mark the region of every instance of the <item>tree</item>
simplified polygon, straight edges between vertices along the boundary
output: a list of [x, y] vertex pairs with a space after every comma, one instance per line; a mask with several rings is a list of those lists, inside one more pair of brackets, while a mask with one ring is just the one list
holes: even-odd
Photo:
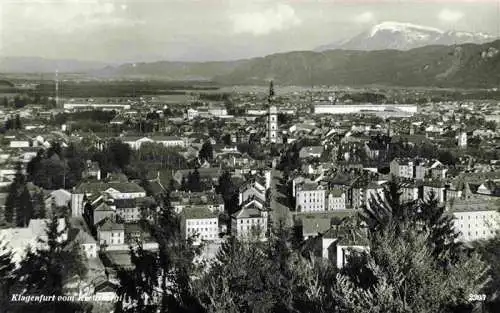
[[206, 141], [202, 146], [199, 152], [199, 157], [201, 160], [205, 160], [209, 161], [213, 160], [214, 155], [213, 154], [213, 148], [210, 142], [211, 141]]
[[238, 201], [239, 194], [237, 188], [233, 183], [231, 173], [225, 170], [219, 178], [217, 187], [216, 188], [216, 192], [222, 195], [224, 200], [225, 210], [229, 215], [233, 214], [238, 209], [238, 205], [239, 199]]
[[232, 143], [231, 139], [231, 135], [229, 134], [224, 134], [221, 138], [221, 140], [225, 146], [230, 146]]
[[8, 307], [10, 300], [11, 296], [10, 289], [13, 282], [13, 272], [15, 268], [15, 265], [12, 260], [13, 255], [11, 251], [6, 247], [3, 241], [0, 244], [0, 307], [4, 308]]
[[192, 192], [198, 192], [202, 191], [201, 181], [200, 178], [200, 174], [197, 168], [194, 171], [189, 173], [187, 180], [187, 189]]
[[115, 310], [116, 313], [137, 312], [151, 313], [156, 312], [157, 304], [155, 300], [157, 290], [156, 289], [158, 283], [157, 279], [159, 272], [159, 262], [157, 253], [144, 250], [140, 242], [136, 248], [131, 247], [130, 252], [133, 269], [118, 269], [118, 277], [120, 281], [118, 292], [119, 299], [116, 303]]
[[489, 240], [476, 242], [475, 244], [475, 248], [481, 255], [489, 266], [489, 274], [491, 278], [488, 284], [483, 292], [488, 295], [486, 301], [486, 305], [491, 313], [497, 312], [498, 308], [500, 305], [500, 234], [498, 231], [495, 236]]
[[9, 192], [6, 201], [5, 206], [4, 217], [6, 222], [21, 227], [26, 227], [33, 215], [33, 210], [30, 193], [27, 188], [26, 179], [23, 173], [22, 164], [18, 163], [16, 166], [16, 173], [13, 181], [9, 188]]
[[[131, 251], [132, 263], [136, 266], [130, 271], [120, 271], [121, 286], [119, 290], [120, 301], [117, 305], [117, 312], [167, 312], [187, 313], [192, 312], [204, 312], [193, 292], [191, 286], [192, 282], [190, 275], [195, 274], [194, 258], [200, 251], [193, 247], [191, 238], [184, 239], [180, 226], [181, 220], [170, 204], [169, 195], [163, 197], [160, 211], [154, 214], [154, 222], [145, 225], [159, 245], [159, 252], [145, 251], [139, 243]], [[133, 307], [125, 307], [125, 302], [133, 302]], [[150, 301], [153, 297], [156, 301]]]
[[14, 129], [22, 129], [22, 125], [20, 117], [20, 115], [18, 114], [15, 115], [14, 125]]
[[[16, 282], [14, 289], [18, 294], [25, 295], [30, 295], [39, 294], [60, 296], [65, 294], [64, 283], [75, 276], [82, 278], [86, 276], [86, 269], [79, 246], [71, 243], [64, 236], [67, 231], [67, 222], [63, 228], [57, 215], [52, 215], [47, 224], [46, 232], [44, 238], [38, 238], [39, 245], [36, 249], [28, 248], [26, 257], [21, 261], [20, 266], [15, 272]], [[48, 303], [26, 304], [21, 303], [14, 306], [13, 312], [48, 312], [52, 313], [79, 312], [88, 312], [88, 308], [79, 303], [57, 301]]]
[[37, 152], [37, 155], [30, 160], [27, 165], [27, 180], [32, 181], [34, 177], [36, 172], [39, 170], [41, 161], [42, 161], [44, 155], [44, 151], [45, 150], [41, 149]]
[[371, 234], [375, 234], [384, 230], [389, 226], [394, 227], [396, 233], [402, 232], [409, 227], [416, 227], [422, 231], [429, 231], [429, 237], [428, 245], [432, 249], [434, 257], [446, 268], [458, 260], [459, 256], [463, 251], [462, 245], [457, 241], [458, 235], [453, 225], [453, 218], [445, 214], [445, 208], [440, 206], [434, 194], [432, 192], [426, 200], [421, 202], [413, 201], [403, 203], [400, 201], [402, 185], [396, 180], [391, 180], [384, 187], [383, 198], [379, 195], [370, 199], [370, 208], [364, 208], [363, 217], [370, 228]]
[[[107, 156], [107, 161], [109, 161], [109, 164], [113, 170], [120, 170], [122, 171], [130, 164], [132, 153], [131, 149], [129, 145], [117, 140], [112, 140], [109, 144], [107, 148], [102, 153]], [[107, 167], [106, 164], [100, 165], [102, 167]]]
[[339, 312], [414, 312], [457, 312], [459, 308], [471, 311], [472, 307], [468, 301], [468, 295], [482, 289], [486, 281], [487, 265], [476, 255], [461, 258], [449, 271], [444, 271], [432, 256], [433, 252], [427, 244], [430, 239], [429, 233], [413, 228], [409, 228], [397, 234], [395, 230], [396, 225], [392, 224], [376, 235], [367, 256], [365, 266], [376, 278], [376, 283], [368, 288], [359, 287], [354, 284], [350, 277], [340, 274], [337, 279], [337, 288], [335, 288], [339, 302]]

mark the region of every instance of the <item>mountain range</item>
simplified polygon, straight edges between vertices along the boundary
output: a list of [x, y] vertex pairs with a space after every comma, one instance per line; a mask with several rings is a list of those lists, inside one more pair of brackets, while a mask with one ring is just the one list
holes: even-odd
[[495, 37], [489, 34], [458, 31], [445, 31], [435, 28], [408, 23], [392, 22], [383, 22], [362, 33], [350, 39], [336, 42], [316, 48], [315, 51], [323, 51], [336, 49], [369, 51], [390, 49], [403, 50], [408, 50], [429, 45], [456, 45], [468, 43], [473, 43], [480, 44], [493, 41]]
[[[350, 47], [349, 50], [341, 49], [329, 50], [325, 47], [316, 51], [300, 51], [276, 54], [244, 60], [221, 62], [176, 62], [162, 61], [158, 62], [115, 65], [105, 65], [94, 63], [78, 63], [66, 65], [66, 69], [80, 70], [90, 77], [106, 78], [135, 78], [173, 80], [206, 80], [225, 85], [267, 84], [270, 79], [281, 85], [351, 85], [432, 86], [473, 88], [496, 87], [500, 84], [500, 40], [482, 44], [494, 38], [484, 34], [445, 32], [432, 28], [408, 24], [390, 22], [380, 24], [370, 30], [343, 43], [342, 47]], [[472, 41], [477, 43], [448, 44], [451, 39], [461, 37], [465, 42]], [[4, 67], [5, 61], [0, 60], [0, 72], [7, 72]], [[61, 64], [54, 62], [46, 66], [37, 65], [42, 69]], [[22, 68], [27, 71], [25, 61]], [[431, 42], [432, 46], [424, 44]]]

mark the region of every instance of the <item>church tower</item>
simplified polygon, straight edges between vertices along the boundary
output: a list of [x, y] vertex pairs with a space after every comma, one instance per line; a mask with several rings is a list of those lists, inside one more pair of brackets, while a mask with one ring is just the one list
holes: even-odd
[[273, 81], [271, 81], [270, 84], [269, 94], [268, 101], [268, 115], [267, 128], [268, 132], [267, 136], [270, 143], [276, 143], [278, 138], [277, 137], [278, 126], [277, 113], [277, 108], [274, 104], [274, 88]]
[[467, 133], [463, 130], [461, 130], [458, 137], [458, 146], [463, 149], [467, 148]]

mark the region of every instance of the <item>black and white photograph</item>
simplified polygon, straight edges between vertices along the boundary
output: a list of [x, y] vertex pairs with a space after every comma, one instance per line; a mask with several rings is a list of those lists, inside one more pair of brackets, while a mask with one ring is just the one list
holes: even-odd
[[500, 0], [0, 0], [0, 313], [500, 313]]

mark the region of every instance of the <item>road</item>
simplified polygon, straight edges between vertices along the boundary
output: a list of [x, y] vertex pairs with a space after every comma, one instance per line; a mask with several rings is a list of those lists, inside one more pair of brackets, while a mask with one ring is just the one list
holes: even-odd
[[271, 212], [271, 219], [274, 225], [278, 225], [279, 221], [284, 221], [286, 226], [289, 227], [293, 226], [292, 215], [289, 208], [283, 203], [287, 196], [280, 192], [278, 187], [280, 183], [280, 179], [282, 178], [282, 174], [280, 171], [273, 169], [271, 173], [271, 187], [270, 185], [271, 192], [271, 198], [270, 202]]

